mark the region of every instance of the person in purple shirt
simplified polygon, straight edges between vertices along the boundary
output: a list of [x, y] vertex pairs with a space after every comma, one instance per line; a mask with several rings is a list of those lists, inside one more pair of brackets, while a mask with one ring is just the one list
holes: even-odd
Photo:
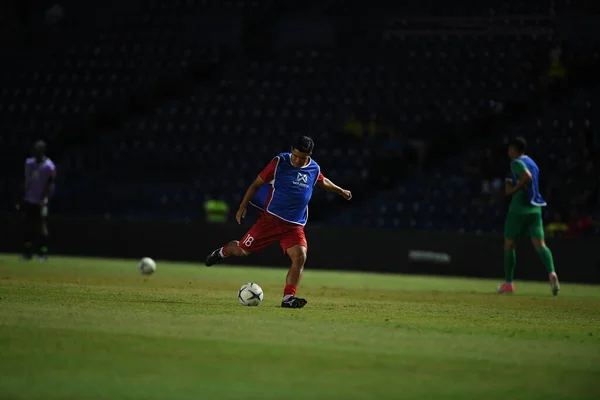
[[54, 184], [56, 176], [56, 168], [54, 164], [46, 155], [46, 144], [42, 141], [37, 141], [33, 147], [33, 157], [27, 158], [25, 162], [24, 190], [22, 202], [18, 207], [22, 212], [25, 222], [25, 227], [24, 248], [22, 256], [23, 259], [31, 259], [33, 255], [32, 240], [35, 235], [39, 233], [39, 258], [41, 262], [47, 260], [48, 246], [48, 225], [47, 221], [48, 211], [48, 201], [54, 190]]

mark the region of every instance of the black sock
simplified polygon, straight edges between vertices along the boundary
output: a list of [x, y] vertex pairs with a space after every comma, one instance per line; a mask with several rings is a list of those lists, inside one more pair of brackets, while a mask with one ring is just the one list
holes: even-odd
[[42, 256], [46, 256], [48, 252], [48, 236], [46, 235], [41, 235], [40, 239], [39, 248], [39, 255]]

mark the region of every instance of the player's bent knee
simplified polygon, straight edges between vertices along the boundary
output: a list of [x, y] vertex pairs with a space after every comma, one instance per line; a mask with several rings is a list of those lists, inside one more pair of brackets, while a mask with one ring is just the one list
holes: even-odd
[[288, 255], [292, 261], [292, 263], [301, 266], [303, 266], [306, 261], [307, 255], [307, 251], [305, 247], [297, 245], [292, 247], [287, 250]]
[[292, 258], [292, 261], [297, 264], [301, 266], [302, 266], [305, 264], [306, 260], [306, 256], [302, 254], [301, 254]]
[[236, 248], [235, 248], [238, 256], [248, 256], [252, 253], [251, 252], [240, 247], [238, 242], [238, 244]]
[[250, 252], [240, 247], [240, 242], [236, 240], [232, 240], [234, 241], [229, 242], [227, 246], [227, 250], [229, 254], [230, 255], [238, 257], [247, 256], [251, 253]]
[[533, 245], [536, 250], [540, 249], [542, 247], [546, 246], [545, 239], [533, 238], [531, 240]]
[[513, 240], [509, 239], [505, 239], [504, 242], [504, 249], [507, 250], [514, 250], [516, 246], [516, 242]]

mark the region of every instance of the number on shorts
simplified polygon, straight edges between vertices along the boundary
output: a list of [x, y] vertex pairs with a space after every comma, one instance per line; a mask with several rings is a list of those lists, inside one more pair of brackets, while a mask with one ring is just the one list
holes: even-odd
[[252, 244], [254, 240], [255, 239], [251, 236], [249, 235], [244, 239], [243, 243], [246, 247], [250, 247]]

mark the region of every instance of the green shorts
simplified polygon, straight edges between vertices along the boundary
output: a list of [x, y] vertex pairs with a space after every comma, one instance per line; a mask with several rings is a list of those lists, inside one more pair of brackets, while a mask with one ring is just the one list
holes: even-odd
[[506, 218], [504, 232], [504, 238], [511, 240], [516, 240], [520, 238], [523, 233], [529, 238], [544, 239], [544, 228], [541, 213], [511, 213], [509, 212]]

